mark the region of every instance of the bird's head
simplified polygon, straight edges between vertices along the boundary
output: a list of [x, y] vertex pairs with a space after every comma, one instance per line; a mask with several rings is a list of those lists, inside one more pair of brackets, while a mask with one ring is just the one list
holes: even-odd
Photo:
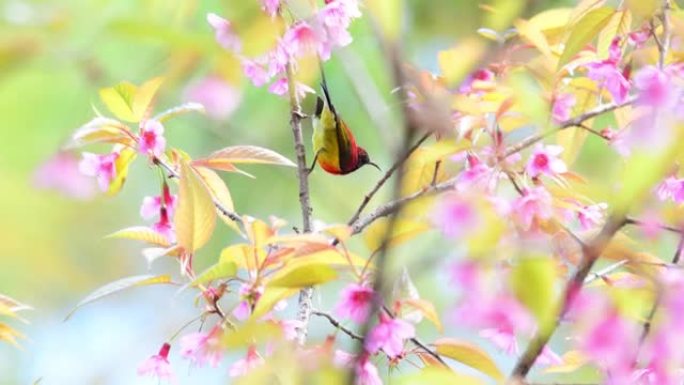
[[367, 164], [372, 166], [376, 168], [381, 171], [382, 171], [378, 165], [371, 161], [369, 156], [366, 150], [360, 147], [358, 149], [358, 165], [357, 169]]

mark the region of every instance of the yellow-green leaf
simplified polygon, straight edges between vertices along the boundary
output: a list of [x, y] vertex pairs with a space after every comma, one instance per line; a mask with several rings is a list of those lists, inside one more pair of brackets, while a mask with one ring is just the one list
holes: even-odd
[[385, 37], [391, 40], [399, 39], [401, 32], [402, 20], [404, 11], [403, 8], [403, 2], [399, 0], [366, 0], [365, 5]]
[[88, 304], [126, 289], [136, 287], [158, 284], [167, 284], [172, 282], [169, 275], [139, 275], [125, 278], [115, 281], [98, 288], [77, 304], [75, 308], [67, 315], [65, 320], [67, 320], [80, 308]]
[[271, 150], [256, 146], [246, 145], [227, 147], [217, 151], [205, 158], [194, 160], [193, 165], [201, 166], [228, 171], [236, 171], [234, 164], [265, 164], [278, 165], [292, 167], [296, 167], [295, 163], [283, 156]]
[[569, 26], [571, 29], [571, 33], [565, 44], [564, 50], [557, 66], [561, 67], [570, 61], [570, 59], [596, 37], [604, 27], [608, 24], [615, 13], [615, 9], [611, 7], [602, 7], [593, 10], [584, 15], [575, 25]]
[[3, 323], [0, 323], [0, 341], [4, 341], [16, 347], [20, 347], [17, 341], [17, 338], [23, 338], [23, 335], [9, 326]]
[[318, 264], [310, 264], [298, 265], [292, 268], [287, 266], [277, 272], [272, 276], [267, 285], [273, 287], [300, 288], [323, 284], [337, 278], [337, 272], [327, 264]]
[[131, 83], [127, 82], [123, 82], [113, 87], [102, 89], [100, 91], [100, 98], [110, 111], [115, 116], [119, 119], [130, 122], [138, 122], [132, 108], [137, 87]]
[[237, 265], [233, 262], [220, 262], [210, 267], [195, 278], [191, 284], [191, 285], [195, 286], [204, 284], [218, 279], [222, 279], [236, 276], [237, 270]]
[[128, 174], [128, 170], [131, 163], [136, 159], [137, 153], [134, 149], [130, 148], [125, 148], [120, 152], [118, 157], [115, 162], [116, 175], [114, 179], [110, 184], [109, 188], [107, 192], [108, 195], [114, 195], [118, 193], [122, 188], [124, 184]]
[[497, 381], [501, 381], [505, 378], [503, 373], [499, 369], [488, 353], [476, 346], [470, 343], [451, 338], [443, 338], [433, 342], [436, 348], [436, 352], [441, 355], [452, 359], [477, 370], [491, 377]]
[[544, 371], [547, 373], [569, 373], [573, 372], [577, 370], [588, 362], [587, 358], [578, 351], [576, 350], [570, 350], [561, 356], [562, 362], [558, 364], [553, 364], [547, 367]]
[[235, 330], [227, 330], [224, 334], [221, 341], [224, 347], [233, 349], [243, 347], [259, 344], [278, 339], [282, 334], [281, 328], [277, 325], [271, 322], [260, 322], [255, 320], [251, 320], [239, 326], [239, 328]]
[[251, 319], [259, 319], [272, 310], [275, 305], [282, 300], [290, 297], [298, 292], [298, 289], [275, 287], [267, 287], [259, 298], [251, 315]]
[[96, 143], [105, 143], [129, 145], [133, 144], [129, 129], [126, 125], [114, 119], [102, 117], [96, 117], [76, 130], [72, 136], [70, 141], [64, 148], [74, 148]]
[[404, 304], [417, 310], [421, 312], [423, 316], [433, 323], [439, 332], [443, 332], [443, 327], [440, 320], [439, 316], [434, 306], [431, 302], [421, 299], [408, 299], [404, 301]]
[[164, 247], [168, 247], [171, 245], [164, 236], [148, 227], [140, 226], [135, 226], [120, 230], [106, 236], [106, 238], [119, 238], [136, 240]]
[[659, 7], [663, 2], [659, 0], [626, 0], [627, 8], [634, 13], [634, 15], [644, 19], [651, 18], [655, 14]]
[[194, 170], [185, 161], [181, 160], [179, 190], [179, 201], [174, 220], [178, 243], [186, 252], [193, 253], [204, 245], [210, 238], [215, 227], [216, 215], [215, 207], [211, 196], [201, 179]]
[[386, 238], [388, 242], [388, 247], [394, 247], [413, 239], [422, 233], [430, 229], [429, 225], [423, 222], [400, 218], [395, 219], [391, 234], [388, 234], [388, 227], [390, 221], [386, 218], [382, 218], [367, 227], [363, 234], [363, 238], [368, 249], [374, 253], [381, 247]]
[[490, 0], [481, 8], [484, 8], [486, 12], [484, 19], [484, 24], [491, 29], [498, 31], [502, 31], [510, 26], [514, 19], [517, 18], [524, 8], [526, 1], [522, 0]]
[[190, 102], [171, 108], [160, 113], [153, 118], [162, 123], [174, 117], [194, 112], [203, 113], [205, 112], [205, 108], [202, 104], [194, 102]]
[[[234, 213], [235, 211], [231, 194], [226, 184], [217, 173], [212, 170], [205, 167], [195, 167], [195, 170], [201, 178], [214, 200], [226, 209]], [[229, 217], [225, 215], [217, 209], [217, 213], [224, 223], [239, 234], [242, 234], [238, 224]]]
[[164, 79], [160, 77], [156, 77], [144, 83], [136, 90], [132, 103], [132, 111], [135, 118], [138, 121], [142, 120], [145, 116], [153, 101], [156, 94]]
[[472, 38], [467, 38], [460, 41], [456, 47], [438, 52], [438, 61], [441, 72], [449, 86], [457, 85], [463, 81], [470, 72], [472, 72], [482, 56], [486, 51], [486, 43], [480, 39]]
[[555, 288], [555, 283], [557, 274], [555, 264], [553, 259], [543, 256], [523, 257], [514, 268], [511, 274], [511, 282], [515, 294], [519, 301], [526, 306], [535, 317], [541, 330], [552, 325], [555, 319], [557, 307]]
[[417, 372], [410, 373], [410, 374], [398, 377], [396, 381], [397, 385], [424, 385], [428, 384], [443, 385], [451, 384], [458, 385], [483, 385], [486, 383], [478, 378], [473, 376], [461, 374], [447, 368], [436, 366], [429, 366]]

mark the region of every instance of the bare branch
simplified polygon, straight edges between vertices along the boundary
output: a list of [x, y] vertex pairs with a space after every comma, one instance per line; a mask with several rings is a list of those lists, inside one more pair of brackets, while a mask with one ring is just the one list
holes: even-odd
[[316, 310], [312, 310], [311, 314], [314, 315], [326, 318], [334, 327], [343, 332], [353, 339], [359, 340], [359, 341], [363, 339], [363, 337], [357, 334], [344, 326], [336, 319], [330, 314], [326, 312]]

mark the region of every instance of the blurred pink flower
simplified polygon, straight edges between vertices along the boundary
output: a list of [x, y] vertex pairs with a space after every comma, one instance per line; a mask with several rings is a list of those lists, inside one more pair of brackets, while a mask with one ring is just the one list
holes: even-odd
[[221, 336], [223, 332], [219, 326], [215, 326], [209, 333], [196, 332], [183, 336], [180, 342], [182, 357], [188, 359], [194, 364], [200, 367], [207, 363], [212, 367], [217, 367], [223, 356], [223, 348], [220, 342]]
[[243, 300], [238, 303], [238, 304], [233, 310], [231, 314], [238, 320], [241, 321], [246, 321], [249, 317], [251, 313], [251, 307], [248, 301], [244, 300]]
[[564, 122], [570, 119], [572, 110], [576, 103], [576, 99], [574, 94], [566, 93], [564, 94], [559, 94], [555, 97], [552, 109], [552, 117], [555, 123], [559, 124]]
[[150, 119], [143, 122], [140, 127], [139, 150], [142, 153], [147, 154], [151, 154], [155, 156], [159, 156], [164, 152], [166, 144], [165, 138], [163, 137], [164, 129], [163, 125], [158, 120]]
[[636, 47], [636, 48], [640, 48], [651, 36], [651, 32], [649, 28], [642, 28], [642, 29], [632, 32], [628, 34], [628, 43]]
[[326, 60], [330, 56], [330, 51], [326, 44], [325, 39], [324, 32], [315, 26], [305, 21], [299, 21], [292, 25], [285, 33], [282, 40], [283, 47], [290, 56], [295, 58], [313, 54], [319, 54], [322, 60]]
[[268, 90], [271, 93], [279, 96], [283, 96], [287, 94], [289, 89], [288, 84], [288, 79], [285, 77], [283, 77], [278, 79], [270, 85]]
[[516, 199], [513, 204], [513, 212], [521, 224], [524, 230], [535, 230], [538, 225], [538, 221], [548, 219], [552, 216], [552, 197], [544, 187], [538, 186], [524, 191], [524, 195]]
[[601, 132], [604, 138], [608, 139], [610, 145], [620, 156], [625, 157], [629, 156], [631, 153], [631, 147], [626, 139], [626, 133], [625, 129], [617, 131], [610, 128], [604, 128]]
[[673, 176], [669, 176], [661, 182], [656, 188], [656, 194], [659, 200], [664, 201], [671, 199], [678, 203], [684, 202], [684, 179], [680, 179]]
[[373, 354], [382, 350], [389, 356], [393, 358], [399, 356], [403, 351], [404, 340], [414, 337], [415, 333], [414, 326], [406, 321], [398, 318], [392, 318], [383, 312], [379, 313], [379, 323], [370, 331], [365, 346], [368, 352]]
[[119, 156], [118, 152], [102, 155], [92, 154], [94, 153], [82, 152], [82, 159], [79, 164], [79, 169], [81, 173], [87, 176], [93, 176], [97, 178], [98, 184], [102, 191], [107, 191], [111, 182], [116, 178], [116, 168], [115, 163]]
[[201, 104], [205, 109], [208, 116], [213, 119], [218, 120], [225, 120], [235, 111], [240, 104], [241, 100], [241, 94], [239, 90], [233, 87], [218, 76], [208, 76], [191, 85], [186, 89], [184, 99], [189, 102], [195, 102]]
[[587, 230], [591, 229], [598, 225], [604, 218], [606, 209], [608, 207], [606, 203], [599, 203], [594, 205], [584, 206], [577, 211], [577, 217], [579, 221], [581, 229]]
[[227, 20], [213, 13], [207, 13], [207, 21], [215, 31], [215, 40], [225, 49], [237, 52], [241, 51], [241, 41], [233, 29], [231, 23]]
[[355, 355], [349, 353], [338, 349], [336, 349], [333, 354], [333, 363], [336, 367], [341, 368], [351, 368], [354, 363], [356, 358]]
[[282, 320], [276, 322], [280, 327], [283, 333], [285, 340], [290, 341], [294, 341], [297, 336], [297, 329], [303, 326], [303, 322], [298, 320]]
[[356, 375], [356, 385], [382, 385], [382, 381], [379, 375], [377, 368], [370, 360], [368, 354], [364, 354], [359, 360], [357, 364], [355, 369]]
[[50, 189], [55, 190], [71, 198], [80, 199], [86, 199], [92, 197], [96, 192], [95, 185], [92, 180], [79, 171], [79, 159], [74, 153], [61, 151], [40, 165], [35, 171], [33, 175], [33, 183], [36, 188], [41, 189]]
[[264, 362], [263, 358], [259, 354], [254, 346], [250, 346], [248, 349], [247, 354], [245, 358], [239, 360], [232, 364], [229, 370], [229, 376], [234, 378], [237, 377], [241, 377], [247, 374], [252, 370], [257, 367], [263, 364]]
[[527, 164], [526, 169], [527, 172], [530, 177], [535, 178], [539, 176], [540, 174], [551, 175], [561, 174], [567, 172], [567, 166], [558, 156], [564, 151], [563, 147], [555, 145], [549, 145], [545, 146], [541, 144], [537, 144]]
[[374, 293], [372, 288], [355, 283], [351, 283], [344, 288], [341, 293], [341, 299], [335, 308], [335, 313], [341, 317], [347, 318], [359, 324], [364, 323], [367, 319]]
[[447, 237], [460, 237], [479, 226], [479, 216], [477, 210], [472, 202], [464, 198], [458, 194], [450, 194], [443, 197], [439, 202], [432, 216], [433, 221]]
[[142, 363], [138, 368], [137, 373], [141, 376], [155, 376], [159, 378], [159, 380], [167, 380], [172, 383], [176, 382], [174, 374], [168, 360], [168, 355], [170, 350], [170, 346], [168, 343], [164, 343], [161, 348], [158, 354], [150, 357], [144, 361]]
[[559, 365], [564, 362], [562, 358], [557, 354], [547, 345], [545, 345], [541, 353], [535, 362], [535, 364], [542, 365]]
[[479, 69], [474, 72], [467, 77], [462, 83], [459, 89], [459, 93], [470, 93], [474, 91], [474, 85], [476, 85], [476, 82], [494, 82], [496, 77], [494, 73], [488, 69]]
[[269, 15], [269, 16], [274, 17], [278, 14], [280, 8], [281, 2], [281, 0], [261, 0], [262, 5], [261, 7], [263, 11]]
[[344, 1], [333, 0], [327, 3], [317, 14], [318, 22], [326, 29], [328, 42], [334, 46], [341, 47], [351, 44], [352, 38], [348, 30], [351, 20], [353, 16], [349, 14], [349, 10]]
[[265, 60], [261, 59], [255, 60], [244, 59], [242, 62], [243, 70], [245, 74], [252, 82], [255, 87], [261, 87], [269, 81], [271, 77], [269, 73], [265, 67]]
[[176, 239], [175, 232], [173, 225], [170, 220], [168, 212], [166, 208], [160, 208], [160, 217], [158, 221], [152, 225], [152, 229], [166, 238], [169, 243], [175, 243]]
[[621, 57], [621, 50], [619, 46], [620, 38], [616, 37], [611, 44], [609, 51], [609, 58], [605, 60], [586, 64], [586, 67], [588, 71], [587, 76], [591, 79], [597, 82], [599, 87], [604, 88], [612, 95], [613, 99], [616, 103], [623, 103], [629, 91], [630, 85], [628, 81], [618, 67]]
[[638, 70], [633, 78], [634, 86], [640, 91], [639, 96], [639, 101], [649, 106], [664, 107], [671, 106], [673, 102], [676, 102], [673, 86], [670, 77], [668, 73], [654, 66], [645, 66]]
[[146, 196], [143, 200], [143, 202], [140, 208], [140, 214], [143, 219], [149, 219], [160, 213], [162, 207], [162, 203], [167, 210], [170, 216], [172, 216], [175, 210], [177, 203], [177, 196], [174, 194], [169, 194], [165, 197], [161, 196]]

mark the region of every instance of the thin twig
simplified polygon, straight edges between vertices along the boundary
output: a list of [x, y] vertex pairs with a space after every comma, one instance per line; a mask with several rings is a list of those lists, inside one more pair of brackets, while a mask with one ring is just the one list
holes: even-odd
[[[646, 221], [635, 218], [629, 217], [627, 217], [626, 222], [627, 225], [634, 225], [644, 227], [652, 226], [646, 222]], [[655, 224], [655, 228], [656, 227], [662, 230], [679, 234], [680, 233], [680, 229], [676, 228], [676, 227], [664, 224]]]
[[567, 311], [571, 302], [582, 287], [594, 264], [615, 234], [626, 224], [624, 216], [616, 216], [608, 219], [608, 220], [598, 235], [593, 238], [583, 250], [583, 258], [576, 271], [567, 283], [561, 301], [561, 310], [557, 319], [557, 322], [549, 327], [540, 327], [535, 336], [528, 345], [526, 350], [517, 362], [511, 374], [511, 382], [519, 381], [523, 381], [529, 372], [551, 337]]
[[[227, 217], [231, 220], [240, 224], [243, 224], [242, 218], [234, 212], [228, 209], [224, 206], [212, 195], [212, 200], [215, 206], [220, 213]], [[170, 165], [161, 159], [159, 158], [154, 158], [153, 162], [163, 168], [168, 172], [174, 177], [179, 178], [180, 176], [176, 170]]]
[[[299, 99], [296, 90], [296, 82], [294, 76], [292, 64], [288, 62], [287, 69], [287, 74], [291, 112], [290, 122], [292, 128], [297, 164], [297, 175], [299, 182], [299, 199], [301, 208], [303, 232], [308, 234], [311, 230], [311, 219], [312, 209], [310, 204], [310, 200], [308, 178], [308, 169], [306, 159], [306, 153], [303, 138], [301, 125], [302, 113]], [[296, 329], [297, 338], [297, 342], [301, 345], [305, 343], [308, 331], [308, 325], [312, 309], [313, 291], [313, 287], [308, 287], [300, 290], [298, 302], [297, 320], [300, 322]]]
[[353, 339], [361, 341], [364, 338], [344, 326], [336, 319], [330, 314], [326, 312], [316, 310], [312, 310], [311, 314], [317, 316], [323, 317], [327, 319], [334, 327], [343, 332]]
[[598, 279], [605, 279], [607, 275], [620, 268], [630, 261], [626, 259], [620, 261], [605, 268], [599, 271], [595, 272], [591, 272], [589, 276], [585, 279], [584, 284], [586, 285]]

